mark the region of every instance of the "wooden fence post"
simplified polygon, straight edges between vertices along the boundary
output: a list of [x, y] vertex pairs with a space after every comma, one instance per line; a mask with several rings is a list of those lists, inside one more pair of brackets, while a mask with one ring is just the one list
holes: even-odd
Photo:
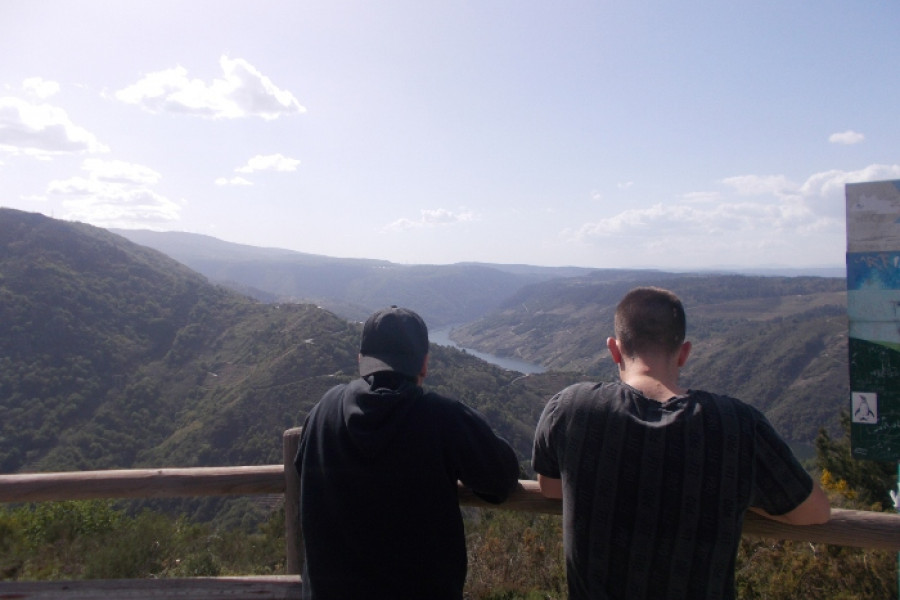
[[294, 461], [299, 445], [300, 434], [303, 428], [292, 428], [283, 433], [283, 453], [285, 488], [284, 504], [285, 516], [286, 557], [286, 574], [301, 574], [304, 557], [304, 549], [302, 539], [302, 532], [299, 515], [299, 499], [300, 485], [299, 478], [294, 465]]

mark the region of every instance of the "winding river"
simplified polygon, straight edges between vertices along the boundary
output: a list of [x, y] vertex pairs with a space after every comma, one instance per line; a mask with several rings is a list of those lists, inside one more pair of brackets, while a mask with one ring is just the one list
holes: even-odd
[[546, 371], [546, 368], [541, 365], [528, 362], [515, 358], [498, 356], [468, 348], [465, 348], [455, 343], [449, 338], [449, 334], [453, 327], [452, 326], [429, 332], [429, 338], [430, 342], [440, 345], [453, 347], [464, 351], [485, 361], [496, 365], [504, 369], [515, 371], [526, 374], [539, 373]]

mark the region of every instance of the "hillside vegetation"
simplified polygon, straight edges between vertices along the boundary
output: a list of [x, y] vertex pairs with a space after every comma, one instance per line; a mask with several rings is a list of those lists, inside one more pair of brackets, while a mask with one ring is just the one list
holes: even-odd
[[[280, 460], [278, 439], [284, 429], [301, 424], [304, 414], [329, 386], [355, 376], [359, 326], [311, 304], [262, 303], [218, 285], [164, 255], [100, 229], [4, 209], [0, 213], [0, 387], [0, 471], [266, 463]], [[697, 275], [609, 270], [519, 286], [495, 311], [454, 331], [453, 337], [464, 346], [541, 363], [553, 371], [522, 378], [458, 351], [435, 346], [428, 386], [459, 398], [486, 412], [491, 422], [514, 442], [523, 462], [529, 458], [531, 432], [546, 398], [571, 380], [616, 376], [604, 349], [616, 301], [632, 286], [643, 283], [668, 286], [685, 299], [694, 351], [684, 375], [687, 384], [736, 395], [761, 407], [790, 440], [811, 443], [821, 425], [835, 433], [848, 393], [844, 280], [830, 278]], [[474, 265], [461, 269], [430, 268], [433, 284], [398, 285], [397, 297], [421, 288], [421, 302], [437, 313], [435, 297], [455, 298], [460, 289], [479, 287], [490, 268]], [[536, 272], [524, 267], [507, 275], [533, 281]], [[341, 283], [347, 291], [366, 287], [367, 277]], [[283, 251], [265, 250], [263, 255], [281, 260]], [[333, 300], [350, 305], [350, 292]], [[418, 308], [408, 296], [395, 302]]]
[[615, 368], [605, 348], [605, 339], [613, 334], [613, 320], [616, 304], [632, 286], [653, 284], [671, 289], [683, 299], [688, 316], [688, 337], [693, 343], [692, 355], [682, 375], [684, 384], [742, 398], [763, 410], [785, 436], [796, 442], [811, 443], [821, 426], [837, 432], [840, 410], [846, 407], [849, 394], [845, 281], [837, 278], [801, 277], [763, 277], [656, 273], [612, 281], [605, 272], [527, 286], [503, 304], [499, 310], [453, 331], [452, 338], [462, 345], [503, 356], [513, 356], [554, 369], [586, 373], [593, 378], [615, 378]]
[[[216, 285], [165, 256], [103, 230], [11, 210], [0, 210], [0, 415], [0, 472], [43, 471], [151, 466], [199, 466], [280, 463], [282, 431], [302, 423], [305, 414], [329, 387], [355, 376], [360, 326], [310, 304], [262, 304]], [[494, 425], [514, 442], [523, 461], [529, 456], [531, 431], [544, 398], [529, 387], [508, 385], [517, 376], [451, 348], [434, 347], [428, 387], [454, 395], [487, 413]]]
[[615, 371], [606, 354], [604, 340], [611, 334], [614, 305], [630, 287], [643, 284], [670, 286], [684, 298], [689, 314], [689, 336], [695, 347], [684, 376], [687, 384], [734, 395], [761, 407], [790, 440], [809, 446], [821, 426], [834, 433], [838, 427], [838, 413], [848, 398], [845, 279], [841, 277], [742, 276], [727, 274], [680, 274], [646, 270], [557, 268], [482, 264], [436, 265], [397, 265], [384, 261], [332, 258], [277, 249], [244, 246], [194, 234], [116, 230], [128, 238], [160, 250], [208, 276], [235, 289], [250, 290], [258, 298], [300, 297], [312, 300], [346, 318], [360, 320], [377, 307], [393, 303], [415, 307], [434, 328], [456, 325], [451, 337], [462, 346], [502, 356], [515, 357], [553, 369], [598, 378], [615, 378]]

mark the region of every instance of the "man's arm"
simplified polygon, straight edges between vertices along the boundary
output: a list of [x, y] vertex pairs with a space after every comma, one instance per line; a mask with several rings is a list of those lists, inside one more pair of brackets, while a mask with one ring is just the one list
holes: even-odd
[[792, 510], [782, 515], [772, 515], [757, 507], [749, 507], [752, 512], [773, 520], [794, 525], [809, 525], [826, 523], [830, 518], [830, 502], [824, 491], [818, 483], [813, 480], [813, 488], [810, 494], [802, 503]]
[[[553, 433], [560, 415], [559, 406], [560, 396], [570, 388], [566, 389], [552, 397], [545, 406], [536, 427], [532, 453], [532, 467], [537, 473], [537, 479], [541, 493], [544, 497], [552, 499], [562, 499], [562, 487], [560, 465], [560, 461], [556, 452], [556, 446], [550, 438], [558, 439], [558, 435]], [[541, 472], [550, 473], [558, 477], [546, 475]]]
[[477, 411], [458, 403], [460, 423], [456, 436], [460, 453], [460, 480], [463, 485], [471, 489], [474, 494], [487, 502], [499, 504], [505, 501], [509, 495], [518, 485], [519, 467], [517, 455], [508, 442], [496, 435], [485, 419]]
[[539, 474], [538, 474], [537, 479], [541, 493], [545, 497], [553, 499], [562, 499], [562, 486], [561, 479], [552, 478]]

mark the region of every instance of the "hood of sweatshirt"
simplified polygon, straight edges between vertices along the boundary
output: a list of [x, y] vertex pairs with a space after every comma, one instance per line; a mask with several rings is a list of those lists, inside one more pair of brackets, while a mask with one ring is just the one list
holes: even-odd
[[360, 378], [349, 384], [343, 399], [342, 411], [347, 433], [354, 444], [366, 455], [375, 457], [404, 429], [416, 402], [420, 401], [424, 393], [422, 388], [412, 381], [404, 381], [395, 387], [379, 387], [378, 382], [371, 384], [365, 379]]

